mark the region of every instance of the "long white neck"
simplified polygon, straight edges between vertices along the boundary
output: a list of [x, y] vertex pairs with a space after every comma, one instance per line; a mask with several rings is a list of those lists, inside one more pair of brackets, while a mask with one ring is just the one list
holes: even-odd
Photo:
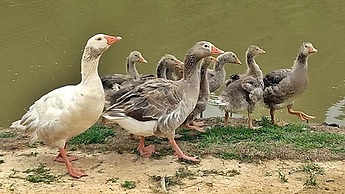
[[83, 54], [81, 64], [81, 71], [82, 79], [81, 83], [83, 84], [87, 84], [88, 83], [93, 81], [91, 80], [100, 80], [98, 73], [98, 66], [100, 58], [102, 52], [100, 51], [96, 51], [89, 47], [86, 47]]

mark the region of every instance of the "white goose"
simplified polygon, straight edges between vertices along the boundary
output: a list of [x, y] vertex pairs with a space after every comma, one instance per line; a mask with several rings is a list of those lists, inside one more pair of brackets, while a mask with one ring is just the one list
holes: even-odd
[[97, 34], [89, 39], [85, 47], [81, 62], [81, 67], [82, 81], [77, 85], [71, 85], [62, 87], [54, 90], [43, 96], [39, 99], [31, 106], [26, 114], [20, 120], [13, 123], [11, 128], [25, 127], [26, 130], [33, 131], [30, 143], [39, 140], [51, 147], [55, 147], [59, 148], [59, 153], [55, 160], [65, 163], [69, 174], [73, 177], [78, 178], [86, 175], [83, 171], [77, 170], [73, 167], [70, 161], [78, 159], [75, 156], [67, 157], [66, 146], [66, 142], [73, 137], [85, 131], [97, 121], [101, 114], [104, 107], [104, 93], [101, 81], [98, 74], [98, 68], [99, 60], [103, 52], [107, 50], [112, 44], [122, 39], [121, 37], [115, 37], [101, 34]]
[[145, 147], [144, 142], [144, 137], [154, 135], [168, 138], [178, 157], [188, 160], [197, 161], [195, 157], [186, 156], [177, 145], [174, 139], [175, 131], [185, 120], [195, 107], [198, 98], [200, 81], [197, 65], [200, 60], [212, 54], [219, 54], [223, 52], [212, 44], [206, 41], [202, 41], [195, 44], [187, 53], [184, 64], [184, 76], [181, 80], [176, 81], [161, 79], [154, 79], [137, 86], [129, 92], [119, 98], [116, 104], [110, 107], [103, 113], [103, 117], [111, 121], [115, 122], [128, 131], [133, 134], [141, 136], [140, 143], [138, 149], [141, 155], [145, 157], [150, 157], [155, 151], [155, 147], [152, 145]]

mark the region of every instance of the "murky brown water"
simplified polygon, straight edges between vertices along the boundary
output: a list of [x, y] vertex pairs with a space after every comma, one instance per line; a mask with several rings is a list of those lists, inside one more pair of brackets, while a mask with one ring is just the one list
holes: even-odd
[[[304, 41], [311, 41], [320, 52], [309, 58], [309, 70], [310, 84], [307, 92], [297, 99], [294, 107], [316, 116], [316, 122], [328, 121], [345, 125], [344, 111], [345, 83], [345, 51], [344, 47], [345, 39], [345, 3], [341, 0], [304, 0], [276, 1], [272, 0], [256, 1], [209, 1], [205, 0], [195, 1], [170, 0], [166, 1], [155, 0], [147, 1], [86, 1], [8, 0], [1, 0], [0, 5], [0, 74], [1, 79], [0, 112], [0, 126], [7, 126], [13, 121], [19, 119], [28, 107], [39, 97], [53, 89], [68, 84], [77, 84], [80, 80], [80, 60], [83, 47], [90, 36], [100, 32], [122, 36], [123, 40], [108, 50], [102, 57], [99, 69], [100, 75], [112, 73], [124, 73], [124, 60], [131, 50], [139, 50], [150, 63], [146, 65], [138, 65], [138, 70], [142, 73], [153, 73], [157, 62], [164, 53], [171, 53], [182, 59], [188, 48], [198, 40], [209, 40], [222, 49], [234, 51], [244, 62], [244, 53], [249, 44], [257, 44], [266, 50], [267, 54], [256, 60], [265, 73], [280, 68], [291, 67], [300, 44]], [[298, 117], [287, 115], [284, 108], [276, 117], [296, 122]], [[245, 66], [230, 66], [226, 67], [228, 74], [245, 71]], [[268, 115], [268, 110], [258, 108], [256, 115], [258, 119], [261, 114]], [[207, 115], [220, 114], [216, 107], [207, 110]]]

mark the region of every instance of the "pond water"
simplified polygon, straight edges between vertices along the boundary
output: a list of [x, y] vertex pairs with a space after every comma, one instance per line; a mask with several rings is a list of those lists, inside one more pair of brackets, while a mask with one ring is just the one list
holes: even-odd
[[[256, 59], [264, 73], [280, 68], [291, 67], [301, 43], [305, 41], [312, 42], [319, 52], [309, 58], [309, 74], [310, 84], [307, 91], [295, 101], [294, 108], [318, 117], [312, 122], [337, 122], [344, 125], [345, 71], [345, 51], [343, 47], [345, 42], [345, 2], [341, 0], [310, 0], [300, 1], [296, 0], [282, 1], [269, 0], [227, 1], [214, 1], [204, 0], [194, 1], [172, 0], [163, 1], [159, 0], [142, 1], [126, 0], [106, 0], [102, 1], [64, 0], [1, 0], [0, 5], [0, 93], [0, 126], [7, 127], [11, 122], [20, 118], [32, 103], [44, 94], [62, 85], [77, 84], [80, 80], [80, 58], [87, 39], [96, 33], [103, 33], [122, 36], [123, 40], [113, 46], [102, 56], [99, 71], [100, 75], [125, 72], [125, 58], [132, 50], [139, 50], [150, 63], [137, 66], [139, 73], [153, 73], [157, 62], [163, 54], [169, 53], [183, 59], [186, 52], [196, 41], [203, 40], [211, 41], [221, 49], [234, 51], [244, 63], [245, 49], [251, 44], [256, 44], [266, 50], [266, 54]], [[277, 118], [295, 122], [299, 118], [287, 114], [285, 109], [277, 112]], [[227, 75], [237, 72], [245, 72], [245, 66], [226, 65]], [[269, 114], [267, 109], [257, 108], [255, 115], [256, 119]], [[206, 111], [207, 116], [222, 114], [215, 106]]]

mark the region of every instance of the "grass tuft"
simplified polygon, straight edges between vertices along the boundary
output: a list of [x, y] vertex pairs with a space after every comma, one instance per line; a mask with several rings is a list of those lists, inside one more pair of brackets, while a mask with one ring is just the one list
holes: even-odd
[[318, 186], [315, 174], [310, 174], [307, 180], [305, 181], [304, 186], [318, 187], [316, 186]]
[[45, 168], [45, 165], [41, 163], [40, 163], [38, 167], [33, 169], [28, 169], [22, 172], [28, 174], [25, 179], [26, 180], [33, 183], [37, 183], [41, 182], [48, 183], [48, 184], [52, 182], [57, 181], [60, 177], [61, 176], [56, 176], [51, 174], [50, 171], [50, 169]]
[[16, 136], [16, 134], [12, 132], [1, 132], [0, 134], [0, 138], [11, 138]]
[[106, 143], [106, 138], [110, 136], [115, 136], [115, 132], [114, 130], [103, 126], [98, 124], [95, 124], [83, 133], [73, 138], [69, 141], [69, 144], [75, 145], [84, 144], [102, 144]]
[[136, 187], [136, 183], [133, 181], [125, 181], [120, 185], [123, 187], [128, 189], [132, 189]]

